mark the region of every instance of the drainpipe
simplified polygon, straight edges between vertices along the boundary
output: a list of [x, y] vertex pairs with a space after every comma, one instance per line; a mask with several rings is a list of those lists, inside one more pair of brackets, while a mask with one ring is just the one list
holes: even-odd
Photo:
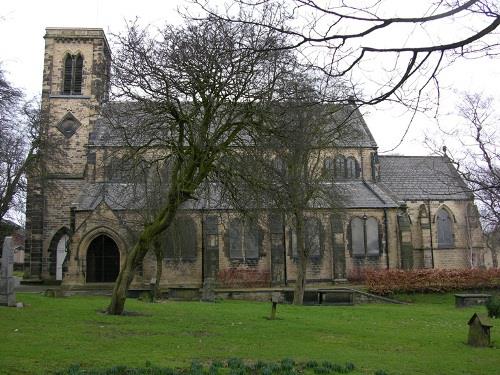
[[201, 216], [201, 231], [202, 235], [201, 246], [201, 262], [202, 266], [201, 273], [201, 281], [202, 287], [203, 287], [205, 275], [205, 265], [204, 261], [205, 253], [205, 236], [204, 227], [205, 215], [203, 210], [202, 209]]
[[384, 225], [385, 239], [386, 239], [385, 243], [386, 261], [386, 266], [388, 270], [390, 267], [389, 257], [388, 246], [389, 239], [388, 234], [388, 224], [387, 213], [387, 209], [388, 208], [384, 207]]
[[283, 243], [283, 248], [284, 256], [283, 260], [284, 278], [284, 282], [285, 286], [288, 286], [287, 275], [287, 258], [286, 239], [286, 231], [285, 220], [284, 215], [282, 215], [282, 219], [283, 237], [282, 239]]
[[429, 223], [430, 241], [431, 259], [432, 270], [435, 266], [434, 261], [434, 254], [432, 229], [432, 217], [431, 213], [430, 200], [427, 200], [427, 204], [429, 213]]

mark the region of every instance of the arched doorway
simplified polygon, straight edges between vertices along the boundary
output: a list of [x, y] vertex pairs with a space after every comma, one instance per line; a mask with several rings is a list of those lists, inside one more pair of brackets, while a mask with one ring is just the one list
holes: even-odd
[[86, 260], [87, 265], [86, 282], [114, 282], [118, 275], [120, 268], [120, 255], [117, 244], [109, 237], [105, 235], [98, 235], [90, 244], [88, 248]]
[[61, 281], [62, 281], [63, 277], [63, 264], [67, 254], [67, 249], [69, 238], [68, 234], [64, 234], [60, 239], [58, 242], [56, 250], [56, 280]]

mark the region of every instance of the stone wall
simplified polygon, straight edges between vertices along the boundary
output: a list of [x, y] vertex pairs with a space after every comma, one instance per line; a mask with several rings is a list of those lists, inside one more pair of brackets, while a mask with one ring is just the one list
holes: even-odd
[[[482, 230], [479, 221], [474, 226], [467, 223], [467, 207], [474, 203], [470, 201], [444, 200], [440, 201], [433, 200], [429, 201], [408, 201], [408, 213], [412, 222], [411, 229], [412, 241], [414, 248], [414, 268], [432, 268], [432, 256], [434, 256], [434, 268], [469, 268], [472, 264], [476, 267], [491, 267], [491, 259], [485, 250], [482, 235]], [[454, 242], [452, 248], [439, 248], [437, 238], [436, 212], [444, 206], [452, 215], [453, 238]], [[421, 214], [425, 211], [425, 215]]]

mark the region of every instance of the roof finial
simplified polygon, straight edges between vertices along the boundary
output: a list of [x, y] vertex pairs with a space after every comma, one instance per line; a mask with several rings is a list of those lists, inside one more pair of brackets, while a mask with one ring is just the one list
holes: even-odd
[[442, 150], [444, 154], [444, 156], [447, 156], [447, 147], [444, 145], [442, 148]]

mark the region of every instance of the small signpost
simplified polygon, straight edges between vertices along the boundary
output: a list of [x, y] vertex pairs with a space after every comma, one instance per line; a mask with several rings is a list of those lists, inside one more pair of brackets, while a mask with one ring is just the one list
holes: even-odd
[[14, 290], [15, 281], [13, 276], [14, 250], [12, 246], [12, 237], [5, 237], [4, 239], [2, 253], [2, 261], [0, 275], [0, 305], [9, 306], [16, 306], [16, 298]]
[[271, 315], [269, 319], [271, 320], [275, 320], [276, 318], [277, 303], [282, 303], [282, 296], [280, 292], [273, 292], [271, 296], [272, 306]]

